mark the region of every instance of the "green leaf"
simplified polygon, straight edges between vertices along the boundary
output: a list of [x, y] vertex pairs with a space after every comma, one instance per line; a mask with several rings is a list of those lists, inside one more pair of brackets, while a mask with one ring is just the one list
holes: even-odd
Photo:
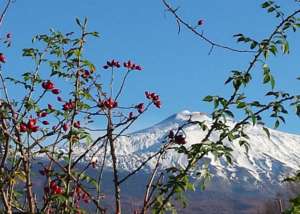
[[270, 6], [270, 5], [274, 3], [271, 1], [268, 1], [264, 2], [261, 6], [262, 8], [266, 8]]
[[273, 76], [271, 74], [270, 76], [270, 81], [272, 89], [276, 88], [275, 87], [275, 80]]
[[82, 26], [79, 19], [77, 18], [76, 17], [76, 22], [78, 26], [82, 27]]
[[282, 45], [282, 50], [284, 54], [288, 54], [289, 52], [289, 44], [286, 40]]
[[214, 99], [213, 98], [212, 96], [206, 96], [203, 100], [203, 101], [210, 102]]
[[244, 102], [240, 102], [237, 104], [237, 108], [242, 108], [246, 107], [246, 103]]
[[250, 49], [254, 49], [258, 44], [258, 42], [254, 41], [253, 41], [250, 46]]
[[246, 150], [246, 153], [248, 153], [249, 149], [249, 143], [245, 140], [240, 140], [239, 143], [240, 146], [244, 146]]
[[229, 155], [225, 155], [226, 161], [230, 164], [234, 163], [232, 161], [232, 157]]
[[274, 128], [277, 129], [279, 127], [280, 123], [279, 119], [278, 121], [277, 119], [274, 125]]
[[213, 97], [214, 103], [214, 108], [216, 109], [219, 105], [219, 100], [216, 96], [214, 99]]
[[267, 11], [270, 13], [274, 11], [276, 9], [274, 7], [270, 7]]
[[252, 124], [255, 125], [257, 121], [257, 117], [253, 114], [251, 116]]
[[91, 32], [91, 36], [92, 35], [96, 37], [99, 37], [99, 32]]
[[227, 110], [223, 112], [225, 113], [225, 114], [232, 118], [234, 118], [234, 115], [231, 111]]
[[300, 117], [300, 104], [296, 106], [296, 114], [299, 118]]
[[268, 128], [264, 127], [263, 128], [263, 129], [267, 135], [270, 140], [270, 132]]

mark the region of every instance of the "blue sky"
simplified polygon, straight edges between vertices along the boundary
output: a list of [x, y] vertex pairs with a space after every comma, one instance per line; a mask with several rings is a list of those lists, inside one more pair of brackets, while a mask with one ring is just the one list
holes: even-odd
[[[11, 49], [0, 50], [6, 53], [8, 60], [6, 67], [11, 75], [17, 75], [31, 68], [29, 63], [21, 57], [23, 47], [32, 47], [31, 38], [37, 33], [47, 33], [50, 27], [65, 32], [76, 31], [75, 18], [87, 17], [89, 21], [89, 30], [100, 32], [100, 39], [91, 39], [86, 53], [96, 66], [100, 67], [108, 60], [114, 58], [122, 61], [130, 59], [142, 65], [144, 70], [131, 76], [126, 88], [127, 92], [123, 100], [131, 100], [135, 103], [144, 100], [144, 91], [149, 90], [160, 94], [163, 105], [161, 110], [154, 109], [144, 115], [134, 128], [143, 128], [157, 122], [177, 112], [187, 109], [191, 111], [211, 112], [211, 107], [201, 101], [203, 97], [209, 94], [229, 95], [230, 89], [223, 84], [230, 71], [237, 69], [245, 69], [252, 58], [251, 54], [245, 54], [229, 52], [221, 49], [214, 49], [212, 54], [208, 55], [210, 47], [190, 32], [183, 28], [178, 36], [176, 23], [172, 15], [165, 12], [161, 0], [131, 0], [127, 1], [107, 0], [87, 0], [83, 1], [75, 0], [53, 0], [49, 1], [33, 0], [17, 0], [11, 7], [1, 29], [2, 35], [10, 31], [13, 35], [13, 45]], [[242, 49], [247, 47], [236, 43], [231, 36], [239, 32], [259, 40], [265, 38], [280, 21], [259, 8], [263, 1], [253, 0], [242, 1], [238, 0], [223, 1], [217, 0], [170, 1], [171, 5], [180, 6], [179, 14], [188, 22], [196, 24], [198, 19], [204, 19], [205, 23], [202, 27], [204, 34], [215, 41]], [[291, 54], [270, 59], [270, 65], [277, 80], [277, 88], [291, 92], [299, 93], [300, 85], [294, 78], [300, 75], [300, 64], [299, 33], [291, 34]], [[254, 71], [257, 75], [252, 86], [247, 91], [253, 98], [261, 98], [264, 93], [269, 90], [269, 86], [261, 86], [262, 79], [260, 65]], [[299, 119], [294, 116], [289, 116], [285, 126], [280, 127], [281, 130], [300, 134], [299, 125]], [[292, 0], [277, 1], [287, 13], [300, 6]]]

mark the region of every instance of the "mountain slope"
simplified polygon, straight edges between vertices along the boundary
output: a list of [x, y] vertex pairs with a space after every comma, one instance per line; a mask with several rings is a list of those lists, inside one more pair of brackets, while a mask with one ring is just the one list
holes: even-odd
[[[233, 148], [233, 164], [229, 166], [223, 158], [217, 160], [210, 154], [204, 161], [209, 162], [211, 171], [214, 176], [230, 182], [237, 181], [241, 183], [270, 184], [277, 184], [292, 171], [298, 170], [300, 160], [300, 136], [286, 133], [270, 129], [270, 140], [260, 125], [254, 126], [249, 125], [245, 131], [249, 136], [250, 149], [247, 153], [244, 147], [240, 147], [238, 143], [234, 143], [224, 142], [229, 146]], [[174, 130], [190, 118], [194, 121], [206, 121], [210, 124], [211, 120], [205, 113], [184, 111], [170, 117], [163, 121], [149, 128], [133, 133], [128, 136], [124, 136], [120, 137], [116, 145], [116, 149], [118, 156], [118, 165], [120, 169], [131, 171], [135, 169], [145, 159], [156, 152], [161, 148], [163, 141], [170, 130]], [[191, 125], [185, 129], [187, 137], [187, 146], [200, 142], [205, 135], [205, 132], [201, 131], [198, 125]], [[185, 165], [187, 161], [183, 156], [171, 151], [163, 158], [161, 169], [176, 165]], [[155, 161], [151, 161], [143, 168], [146, 172], [154, 167]], [[103, 152], [99, 152], [96, 156], [100, 162], [103, 157]], [[109, 157], [107, 160], [107, 167], [111, 166], [111, 161]], [[234, 125], [234, 121], [228, 121], [230, 126]], [[84, 148], [79, 148], [78, 153]], [[212, 138], [217, 137], [213, 133]]]

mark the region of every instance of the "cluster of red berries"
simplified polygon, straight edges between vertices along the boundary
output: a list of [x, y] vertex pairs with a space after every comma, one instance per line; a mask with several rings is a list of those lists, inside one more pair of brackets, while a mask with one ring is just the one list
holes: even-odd
[[73, 101], [70, 99], [69, 101], [64, 104], [63, 105], [63, 110], [66, 111], [71, 110], [75, 108], [75, 101]]
[[117, 101], [114, 100], [110, 97], [109, 99], [102, 101], [101, 102], [99, 106], [102, 108], [104, 107], [108, 109], [112, 109], [118, 107], [118, 105]]
[[1, 63], [5, 63], [6, 62], [6, 58], [3, 53], [0, 53], [0, 61]]
[[144, 112], [145, 109], [144, 104], [145, 103], [139, 103], [139, 104], [135, 106], [135, 110], [136, 108], [140, 114]]
[[58, 94], [60, 93], [60, 90], [54, 87], [54, 83], [53, 83], [49, 80], [47, 81], [46, 81], [42, 83], [42, 87], [46, 90], [51, 90], [52, 93], [57, 95]]
[[89, 197], [87, 193], [83, 191], [82, 190], [78, 185], [75, 189], [74, 193], [75, 199], [76, 208], [79, 208], [79, 204], [80, 200], [81, 200], [86, 203], [89, 203]]
[[37, 119], [30, 118], [27, 123], [23, 123], [23, 121], [20, 125], [20, 132], [37, 132], [39, 128], [37, 125], [36, 127]]
[[156, 107], [159, 108], [161, 107], [161, 103], [159, 95], [155, 94], [156, 93], [146, 91], [145, 94], [147, 99], [151, 100]]
[[117, 67], [115, 68], [120, 68], [120, 64], [117, 60], [116, 62], [114, 59], [110, 61], [107, 61], [106, 65], [103, 66], [104, 69], [112, 68]]
[[173, 131], [171, 130], [169, 133], [168, 137], [171, 142], [172, 140], [175, 144], [182, 145], [183, 145], [187, 143], [184, 136], [181, 134], [175, 135]]
[[[63, 189], [58, 185], [57, 185], [55, 181], [51, 181], [50, 184], [50, 190], [52, 194], [63, 194]], [[48, 191], [49, 193], [49, 190]]]
[[[128, 61], [123, 63], [123, 66], [129, 70], [138, 70], [138, 71], [142, 70], [142, 67], [141, 66], [131, 62], [129, 59]], [[114, 60], [108, 61], [107, 62], [103, 67], [105, 69], [112, 68], [117, 67], [115, 68], [119, 68], [121, 67], [119, 62], [113, 59]]]
[[124, 64], [123, 64], [125, 68], [127, 68], [129, 70], [138, 70], [138, 71], [142, 70], [142, 67], [140, 65], [136, 65], [136, 64], [130, 62], [132, 61], [128, 60], [128, 62], [124, 62]]

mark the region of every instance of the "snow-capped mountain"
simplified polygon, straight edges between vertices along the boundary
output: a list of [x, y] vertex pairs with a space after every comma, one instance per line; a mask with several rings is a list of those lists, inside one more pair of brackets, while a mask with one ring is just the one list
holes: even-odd
[[[299, 169], [300, 157], [300, 136], [286, 133], [280, 131], [269, 129], [271, 137], [269, 139], [261, 125], [253, 126], [249, 124], [245, 131], [251, 139], [249, 141], [250, 147], [248, 152], [237, 143], [224, 142], [233, 149], [232, 156], [233, 165], [229, 165], [223, 158], [219, 159], [215, 159], [214, 155], [210, 155], [203, 161], [208, 162], [213, 176], [220, 178], [226, 181], [236, 181], [241, 183], [266, 184], [276, 184], [280, 183], [282, 179], [291, 173]], [[158, 151], [161, 147], [166, 136], [170, 130], [175, 130], [189, 119], [196, 121], [206, 121], [209, 126], [212, 119], [203, 113], [197, 112], [182, 111], [149, 128], [129, 134], [130, 135], [120, 137], [116, 145], [116, 149], [118, 156], [118, 167], [129, 172], [135, 169], [148, 157]], [[191, 125], [185, 128], [187, 147], [195, 143], [199, 143], [206, 134], [196, 125]], [[185, 157], [172, 150], [163, 159], [161, 165], [161, 169], [176, 165], [184, 165], [188, 162]], [[156, 162], [152, 160], [143, 168], [146, 172], [153, 168]], [[103, 149], [95, 157], [101, 162], [103, 155]], [[106, 167], [111, 167], [111, 161], [108, 155]], [[229, 126], [234, 126], [234, 121], [228, 121]], [[215, 132], [211, 138], [217, 137]], [[91, 156], [85, 159], [90, 160]], [[81, 149], [78, 149], [78, 155]]]

